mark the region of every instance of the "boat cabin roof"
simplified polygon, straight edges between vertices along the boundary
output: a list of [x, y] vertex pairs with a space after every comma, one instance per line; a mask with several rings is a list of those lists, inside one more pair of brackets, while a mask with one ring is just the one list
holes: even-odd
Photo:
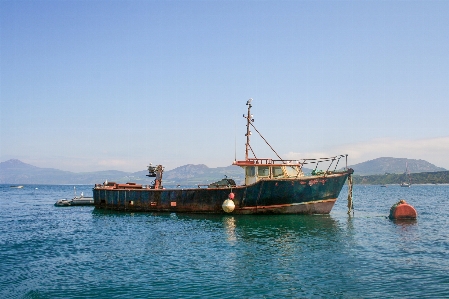
[[274, 160], [270, 158], [248, 158], [247, 160], [235, 161], [234, 160], [233, 165], [244, 167], [249, 166], [297, 166], [302, 167], [302, 163], [297, 162], [299, 161], [289, 160]]

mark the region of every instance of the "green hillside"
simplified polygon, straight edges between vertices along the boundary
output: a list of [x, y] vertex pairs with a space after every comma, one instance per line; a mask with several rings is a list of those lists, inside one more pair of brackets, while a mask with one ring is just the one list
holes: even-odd
[[[404, 181], [407, 181], [404, 174], [393, 174], [389, 174], [379, 175], [367, 175], [369, 176], [354, 175], [353, 178], [354, 184], [382, 185], [395, 184], [399, 184]], [[437, 172], [428, 172], [414, 173], [410, 175], [411, 183], [414, 184], [449, 184], [449, 171], [441, 171]]]

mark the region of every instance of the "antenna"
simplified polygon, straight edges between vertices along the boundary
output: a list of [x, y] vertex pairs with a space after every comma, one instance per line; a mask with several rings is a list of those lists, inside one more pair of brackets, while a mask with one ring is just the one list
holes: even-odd
[[237, 152], [236, 147], [236, 138], [237, 140], [236, 136], [237, 130], [236, 125], [237, 127], [236, 122], [236, 118], [234, 117], [235, 126], [234, 131], [235, 139], [234, 137], [235, 141], [234, 139], [235, 154], [235, 158], [234, 161], [237, 161], [236, 156], [236, 150]]

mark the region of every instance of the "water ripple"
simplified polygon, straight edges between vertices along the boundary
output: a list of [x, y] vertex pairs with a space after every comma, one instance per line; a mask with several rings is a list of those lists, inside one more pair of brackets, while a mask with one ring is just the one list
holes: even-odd
[[[356, 211], [353, 217], [347, 217], [344, 191], [331, 215], [302, 216], [298, 215], [268, 216], [198, 215], [143, 213], [121, 213], [95, 210], [90, 207], [57, 208], [52, 205], [70, 186], [39, 186], [39, 192], [23, 192], [0, 186], [0, 266], [0, 298], [7, 298], [270, 298], [274, 297], [301, 298], [449, 298], [448, 254], [449, 244], [446, 232], [449, 208], [449, 186], [414, 186], [410, 188], [389, 188], [354, 186]], [[390, 208], [399, 198], [406, 198], [418, 211], [418, 220], [413, 222], [394, 222], [386, 218]], [[83, 193], [88, 194], [90, 186], [86, 186]]]

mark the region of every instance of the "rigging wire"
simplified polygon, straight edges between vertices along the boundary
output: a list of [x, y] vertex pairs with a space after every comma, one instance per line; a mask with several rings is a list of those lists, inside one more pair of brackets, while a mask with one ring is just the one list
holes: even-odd
[[[261, 134], [254, 125], [253, 123], [249, 122], [250, 124], [256, 131], [259, 135], [271, 149], [281, 161], [284, 161], [273, 148], [268, 142]], [[254, 155], [254, 152], [253, 153]]]

